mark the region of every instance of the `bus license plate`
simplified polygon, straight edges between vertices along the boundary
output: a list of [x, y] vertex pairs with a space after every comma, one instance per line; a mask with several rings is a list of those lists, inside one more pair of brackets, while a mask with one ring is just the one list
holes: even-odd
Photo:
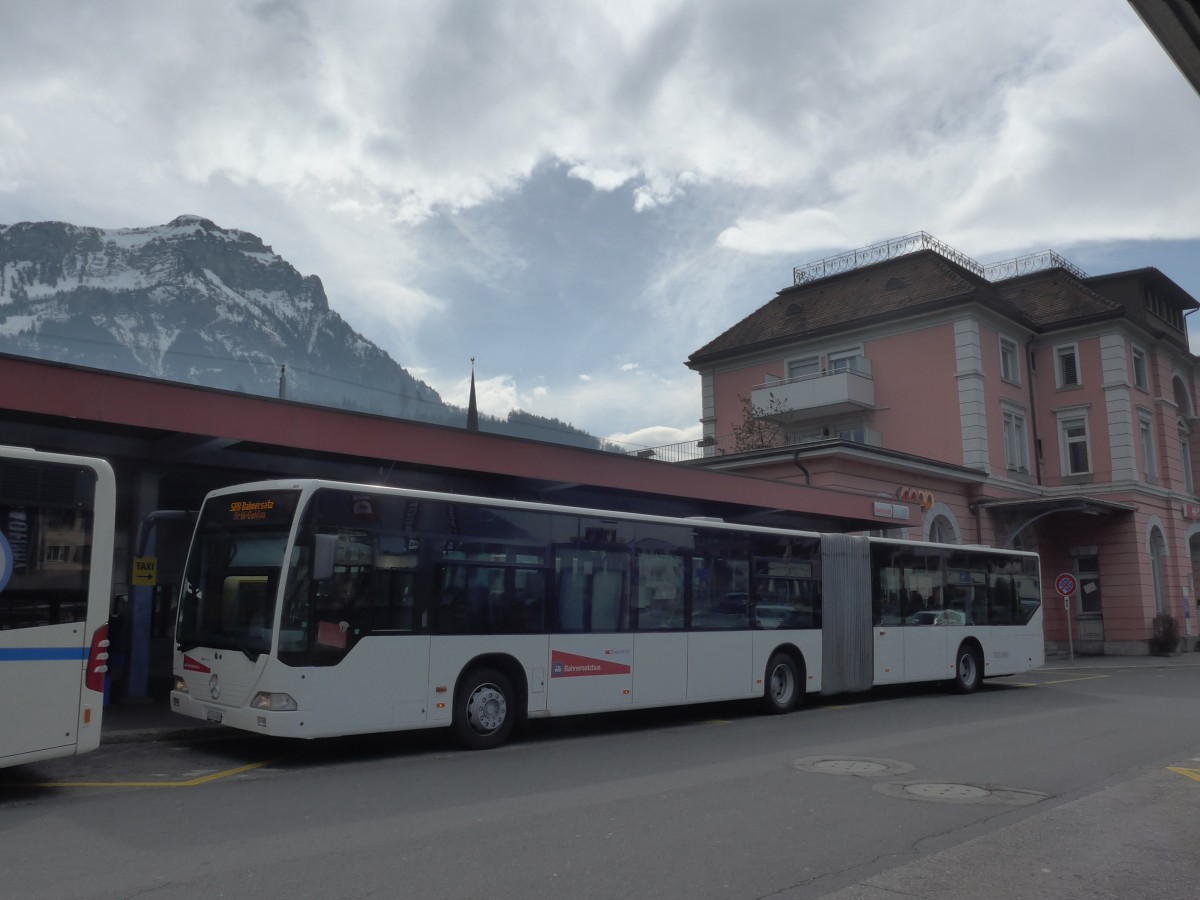
[[207, 709], [206, 717], [208, 722], [221, 723], [222, 719], [222, 711], [217, 709], [210, 709]]

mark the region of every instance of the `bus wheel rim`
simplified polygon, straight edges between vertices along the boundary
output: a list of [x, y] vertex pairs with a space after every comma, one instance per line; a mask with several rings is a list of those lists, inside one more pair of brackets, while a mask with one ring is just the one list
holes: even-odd
[[787, 666], [781, 665], [776, 667], [772, 673], [771, 682], [771, 690], [777, 702], [783, 703], [789, 700], [793, 689], [792, 682], [791, 673]]
[[483, 734], [492, 733], [502, 726], [506, 715], [506, 701], [504, 695], [493, 684], [479, 686], [472, 695], [468, 704], [468, 716], [474, 731]]

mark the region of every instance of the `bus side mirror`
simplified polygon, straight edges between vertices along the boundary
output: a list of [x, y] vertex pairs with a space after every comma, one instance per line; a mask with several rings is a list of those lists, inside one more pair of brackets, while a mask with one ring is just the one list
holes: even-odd
[[338, 536], [329, 534], [316, 534], [313, 539], [313, 567], [312, 576], [315, 581], [325, 581], [333, 579]]

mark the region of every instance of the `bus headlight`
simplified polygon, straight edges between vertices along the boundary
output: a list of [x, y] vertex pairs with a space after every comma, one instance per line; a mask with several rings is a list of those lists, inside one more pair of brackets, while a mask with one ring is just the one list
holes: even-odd
[[258, 692], [251, 701], [250, 707], [254, 709], [273, 711], [294, 711], [298, 709], [297, 702], [287, 693], [278, 693]]
[[174, 678], [174, 685], [173, 690], [182, 693], [188, 693], [188, 689], [182, 676], [176, 675]]

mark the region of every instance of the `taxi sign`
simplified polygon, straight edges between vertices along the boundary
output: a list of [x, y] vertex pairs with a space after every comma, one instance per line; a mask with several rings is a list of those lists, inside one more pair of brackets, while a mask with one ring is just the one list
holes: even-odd
[[157, 563], [157, 557], [134, 557], [133, 562], [133, 567], [131, 579], [131, 583], [136, 586], [154, 586], [158, 583], [156, 577]]

